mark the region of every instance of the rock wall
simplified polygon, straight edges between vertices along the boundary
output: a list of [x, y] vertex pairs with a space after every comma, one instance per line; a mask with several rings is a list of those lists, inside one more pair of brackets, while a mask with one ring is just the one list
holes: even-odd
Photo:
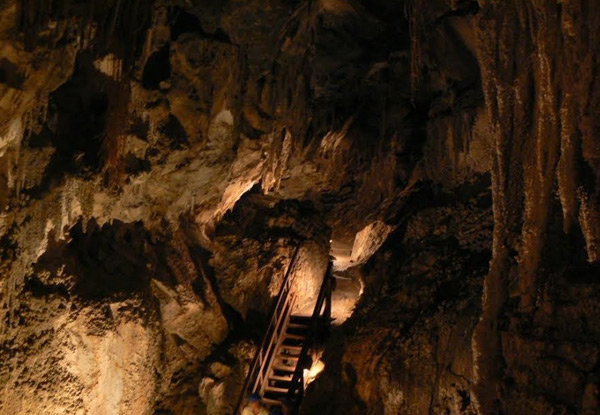
[[462, 197], [440, 191], [413, 203], [424, 205], [393, 232], [381, 248], [358, 272], [365, 285], [365, 291], [350, 320], [334, 331], [324, 353], [325, 371], [310, 387], [303, 407], [303, 413], [404, 414], [446, 413], [451, 414], [478, 414], [472, 394], [473, 378], [473, 357], [471, 349], [471, 337], [481, 311], [482, 277], [486, 273], [490, 256], [490, 242], [493, 224], [488, 182], [484, 175], [475, 187], [455, 189]]
[[[407, 204], [418, 212], [407, 212], [409, 226], [397, 228], [396, 246], [391, 249], [392, 236], [358, 273], [368, 286], [379, 288], [384, 280], [384, 295], [369, 301], [364, 297], [352, 320], [331, 340], [328, 364], [334, 367], [332, 376], [324, 375], [305, 404], [305, 413], [313, 413], [322, 405], [327, 413], [393, 413], [504, 414], [549, 413], [589, 414], [598, 412], [598, 391], [596, 315], [595, 247], [596, 229], [587, 219], [596, 216], [596, 173], [591, 115], [595, 112], [596, 83], [593, 76], [598, 60], [593, 36], [597, 14], [590, 2], [457, 2], [450, 4], [414, 1], [410, 3], [412, 88], [417, 94], [431, 78], [431, 71], [443, 67], [439, 60], [450, 61], [435, 32], [446, 23], [454, 30], [455, 37], [444, 36], [444, 42], [462, 42], [478, 62], [485, 104], [458, 134], [440, 135], [440, 121], [428, 120], [426, 151], [438, 143], [455, 144], [459, 136], [473, 151], [473, 135], [485, 130], [482, 143], [490, 158], [457, 157], [452, 160], [472, 173], [481, 168], [490, 172], [493, 212], [477, 213], [485, 204], [479, 202], [469, 208], [469, 218], [476, 217], [479, 225], [494, 218], [486, 233], [456, 229], [431, 230], [422, 240], [433, 245], [440, 234], [452, 234], [452, 242], [436, 247], [436, 254], [425, 264], [409, 254], [415, 245], [412, 224], [438, 201], [439, 195], [423, 205]], [[432, 318], [426, 303], [416, 308], [421, 312], [416, 318], [404, 309], [394, 316], [388, 337], [374, 338], [372, 333], [386, 333], [370, 327], [393, 310], [423, 296], [435, 306], [444, 304], [432, 294], [432, 283], [422, 277], [421, 286], [404, 285], [411, 295], [390, 304], [388, 297], [399, 295], [392, 281], [409, 277], [414, 269], [425, 269], [438, 285], [454, 276], [472, 284], [472, 294], [447, 288], [444, 311]], [[447, 263], [453, 244], [477, 239], [483, 256], [491, 254], [489, 266], [472, 258], [468, 251], [459, 254], [469, 262], [438, 275], [437, 267]], [[448, 153], [434, 152], [429, 177], [456, 192], [451, 209], [453, 220], [461, 220], [461, 209], [454, 205], [463, 192], [438, 170]], [[330, 394], [353, 396], [348, 400], [322, 401], [317, 396]], [[380, 308], [379, 316], [364, 320], [363, 314]], [[464, 298], [470, 299], [473, 309], [464, 314]], [[472, 181], [468, 173], [457, 180]], [[455, 115], [451, 125], [457, 125], [461, 118]], [[368, 363], [359, 356], [371, 354]], [[408, 324], [412, 331], [402, 332]]]
[[[595, 414], [598, 410], [598, 289], [595, 279], [599, 247], [597, 122], [598, 11], [592, 1], [317, 0], [64, 2], [0, 1], [0, 412], [20, 414], [230, 414], [272, 301], [295, 246], [303, 243], [297, 283], [308, 310], [331, 247], [355, 247], [337, 262], [344, 307], [353, 306], [341, 284], [362, 295], [350, 319], [334, 330], [324, 352], [325, 372], [309, 387], [303, 413], [406, 414]], [[351, 310], [333, 310], [345, 319]]]
[[[597, 230], [585, 220], [598, 208], [594, 204], [596, 170], [591, 142], [594, 129], [589, 123], [589, 115], [595, 111], [594, 97], [598, 92], [592, 74], [598, 64], [593, 31], [599, 15], [585, 2], [546, 3], [527, 2], [511, 4], [495, 17], [496, 4], [485, 4], [477, 32], [487, 109], [491, 122], [496, 158], [492, 168], [495, 215], [494, 253], [486, 283], [487, 302], [474, 341], [474, 349], [478, 356], [477, 385], [482, 409], [488, 411], [499, 402], [508, 411], [547, 411], [551, 408], [568, 413], [594, 413], [596, 406], [593, 380], [584, 388], [585, 380], [596, 378], [593, 368], [572, 367], [572, 356], [567, 352], [549, 351], [566, 341], [567, 345], [595, 343], [596, 336], [586, 328], [567, 339], [547, 328], [540, 316], [548, 313], [552, 295], [547, 295], [548, 286], [559, 286], [565, 283], [564, 276], [583, 266], [582, 274], [595, 261], [594, 242]], [[552, 313], [558, 324], [577, 324], [571, 317], [561, 316], [561, 306], [557, 306]], [[556, 381], [547, 378], [561, 378], [567, 371], [568, 393], [559, 392]], [[505, 397], [500, 397], [492, 385], [509, 385]], [[576, 303], [594, 300], [580, 298], [573, 289], [571, 301]], [[513, 341], [524, 341], [522, 354]], [[583, 284], [593, 291], [593, 280]], [[537, 366], [553, 367], [540, 373]], [[507, 319], [507, 323], [499, 324], [499, 318]], [[504, 362], [498, 361], [499, 350]]]

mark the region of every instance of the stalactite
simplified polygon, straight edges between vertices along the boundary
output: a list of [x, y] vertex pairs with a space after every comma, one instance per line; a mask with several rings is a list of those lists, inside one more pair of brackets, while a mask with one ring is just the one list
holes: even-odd
[[[550, 202], [555, 178], [554, 174], [559, 155], [560, 139], [557, 90], [554, 81], [551, 58], [552, 51], [557, 50], [560, 46], [552, 32], [558, 23], [556, 11], [544, 4], [540, 7], [524, 10], [527, 16], [526, 27], [531, 27], [532, 41], [536, 49], [533, 61], [533, 74], [537, 95], [534, 110], [536, 121], [532, 128], [531, 148], [528, 152], [531, 156], [533, 163], [523, 162], [530, 165], [524, 170], [525, 200], [521, 249], [519, 256], [521, 306], [522, 310], [530, 310], [534, 306], [536, 293], [536, 279], [544, 242]], [[514, 114], [519, 114], [521, 109], [517, 107]], [[527, 135], [523, 134], [523, 138], [527, 141]]]
[[48, 113], [48, 96], [43, 93], [38, 93], [33, 108], [23, 115], [24, 122], [23, 123], [23, 134], [25, 139], [30, 138], [32, 134], [39, 134], [47, 121]]
[[568, 234], [574, 225], [577, 218], [577, 200], [576, 196], [577, 182], [577, 172], [576, 168], [577, 152], [575, 114], [574, 116], [576, 102], [572, 93], [566, 91], [560, 110], [561, 139], [560, 150], [560, 158], [557, 167], [557, 174], [558, 188], [563, 214], [563, 231]]
[[484, 282], [482, 304], [482, 314], [474, 332], [472, 341], [475, 379], [474, 389], [476, 402], [481, 413], [494, 414], [497, 396], [496, 385], [500, 377], [500, 340], [497, 328], [500, 311], [507, 297], [508, 259], [511, 242], [509, 224], [514, 218], [514, 211], [510, 204], [510, 199], [518, 172], [511, 171], [511, 152], [510, 145], [513, 132], [512, 113], [505, 107], [513, 101], [513, 88], [504, 88], [496, 71], [503, 56], [509, 56], [507, 51], [513, 49], [515, 40], [512, 35], [512, 24], [516, 19], [516, 13], [512, 7], [507, 12], [495, 19], [482, 19], [479, 23], [477, 37], [484, 96], [491, 124], [491, 134], [493, 138], [492, 157], [492, 188], [494, 224], [492, 250], [492, 259]]
[[[582, 72], [574, 84], [571, 76], [576, 60], [589, 53], [584, 33], [574, 33], [579, 25], [573, 24], [573, 16], [581, 10], [580, 2], [561, 2], [565, 12], [561, 13], [559, 4], [533, 0], [528, 2], [511, 2], [501, 7], [495, 3], [485, 4], [479, 23], [479, 51], [487, 110], [492, 121], [496, 143], [492, 173], [495, 224], [493, 257], [485, 283], [484, 310], [473, 340], [477, 380], [477, 397], [483, 413], [493, 413], [496, 385], [501, 377], [500, 357], [502, 352], [498, 339], [497, 319], [506, 300], [507, 276], [511, 251], [517, 252], [518, 271], [513, 274], [518, 278], [520, 311], [530, 313], [535, 310], [537, 298], [550, 209], [554, 192], [557, 188], [563, 211], [563, 229], [569, 233], [577, 217], [586, 241], [590, 262], [597, 259], [599, 229], [592, 198], [583, 190], [577, 191], [581, 164], [579, 136], [576, 121], [579, 111], [586, 112], [586, 103], [581, 110], [577, 105], [584, 101], [591, 81]], [[581, 65], [585, 71], [594, 65]], [[522, 206], [523, 214], [514, 211]]]
[[[98, 56], [113, 52], [124, 61], [124, 69], [131, 70], [141, 52], [141, 39], [145, 38], [147, 29], [150, 23], [151, 0], [138, 0], [123, 2], [119, 0], [107, 8], [103, 3], [90, 2], [84, 5], [68, 0], [61, 2], [53, 2], [49, 0], [19, 0], [16, 17], [18, 29], [24, 34], [26, 48], [32, 49], [51, 40], [51, 44], [55, 47], [60, 38], [64, 36], [64, 32], [69, 30], [78, 31], [82, 48], [93, 48]], [[49, 22], [53, 22], [48, 39], [44, 38], [41, 34], [48, 34]]]
[[423, 0], [409, 0], [405, 2], [405, 15], [409, 23], [410, 43], [410, 62], [411, 74], [410, 78], [411, 92], [411, 99], [414, 101], [417, 90], [422, 77], [422, 72], [424, 64], [423, 59], [424, 52], [422, 49], [425, 42], [423, 38], [424, 34], [424, 25], [427, 2]]
[[130, 88], [127, 80], [117, 81], [109, 85], [109, 91], [108, 95], [109, 101], [107, 120], [104, 133], [105, 137], [102, 144], [102, 149], [104, 160], [104, 170], [108, 174], [109, 180], [113, 185], [120, 182], [124, 164], [121, 158], [123, 152], [124, 140], [123, 134], [125, 133], [129, 117], [129, 111], [128, 107], [130, 98]]
[[587, 254], [589, 262], [595, 262], [600, 260], [600, 219], [595, 205], [586, 191], [582, 188], [580, 188], [578, 194], [578, 199], [580, 207], [579, 212], [579, 221], [585, 241]]

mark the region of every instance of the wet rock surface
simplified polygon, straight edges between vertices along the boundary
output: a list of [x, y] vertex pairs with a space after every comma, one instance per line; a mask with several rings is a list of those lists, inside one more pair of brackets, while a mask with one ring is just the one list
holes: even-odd
[[600, 233], [598, 222], [598, 26], [600, 15], [592, 1], [288, 0], [51, 2], [24, 0], [0, 2], [0, 414], [230, 414], [294, 249], [302, 245], [296, 276], [300, 312], [309, 312], [330, 252], [337, 256], [339, 319], [324, 349], [325, 372], [309, 386], [302, 414], [594, 414], [598, 412], [600, 321], [597, 277]]

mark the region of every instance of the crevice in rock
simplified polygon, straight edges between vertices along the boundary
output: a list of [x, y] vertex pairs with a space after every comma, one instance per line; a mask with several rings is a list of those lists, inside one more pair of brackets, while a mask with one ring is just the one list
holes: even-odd
[[197, 33], [201, 35], [205, 34], [200, 21], [195, 15], [184, 10], [178, 7], [175, 7], [172, 12], [174, 16], [173, 21], [171, 25], [171, 39], [176, 42], [180, 35], [188, 33]]
[[19, 68], [12, 62], [6, 58], [0, 58], [0, 82], [12, 88], [19, 89], [21, 88], [24, 80], [24, 76], [20, 72]]
[[173, 150], [177, 150], [189, 145], [189, 141], [185, 130], [177, 118], [173, 114], [169, 114], [168, 118], [165, 124], [160, 127], [159, 130], [167, 139], [169, 142], [169, 147]]
[[147, 89], [158, 90], [160, 87], [161, 82], [166, 81], [171, 75], [170, 50], [170, 44], [166, 43], [160, 49], [149, 56], [144, 67], [142, 77], [142, 86]]

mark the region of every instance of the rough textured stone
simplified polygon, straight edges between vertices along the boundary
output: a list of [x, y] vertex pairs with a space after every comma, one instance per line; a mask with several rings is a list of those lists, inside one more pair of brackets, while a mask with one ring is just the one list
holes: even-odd
[[597, 261], [600, 255], [598, 109], [598, 7], [590, 0], [463, 1], [447, 0], [296, 0], [90, 1], [0, 0], [0, 413], [18, 414], [230, 414], [295, 246], [303, 245], [296, 268], [297, 312], [309, 313], [330, 253], [336, 256], [335, 324], [323, 354], [326, 370], [309, 388], [302, 412], [332, 414], [594, 414], [598, 412], [600, 320]]

